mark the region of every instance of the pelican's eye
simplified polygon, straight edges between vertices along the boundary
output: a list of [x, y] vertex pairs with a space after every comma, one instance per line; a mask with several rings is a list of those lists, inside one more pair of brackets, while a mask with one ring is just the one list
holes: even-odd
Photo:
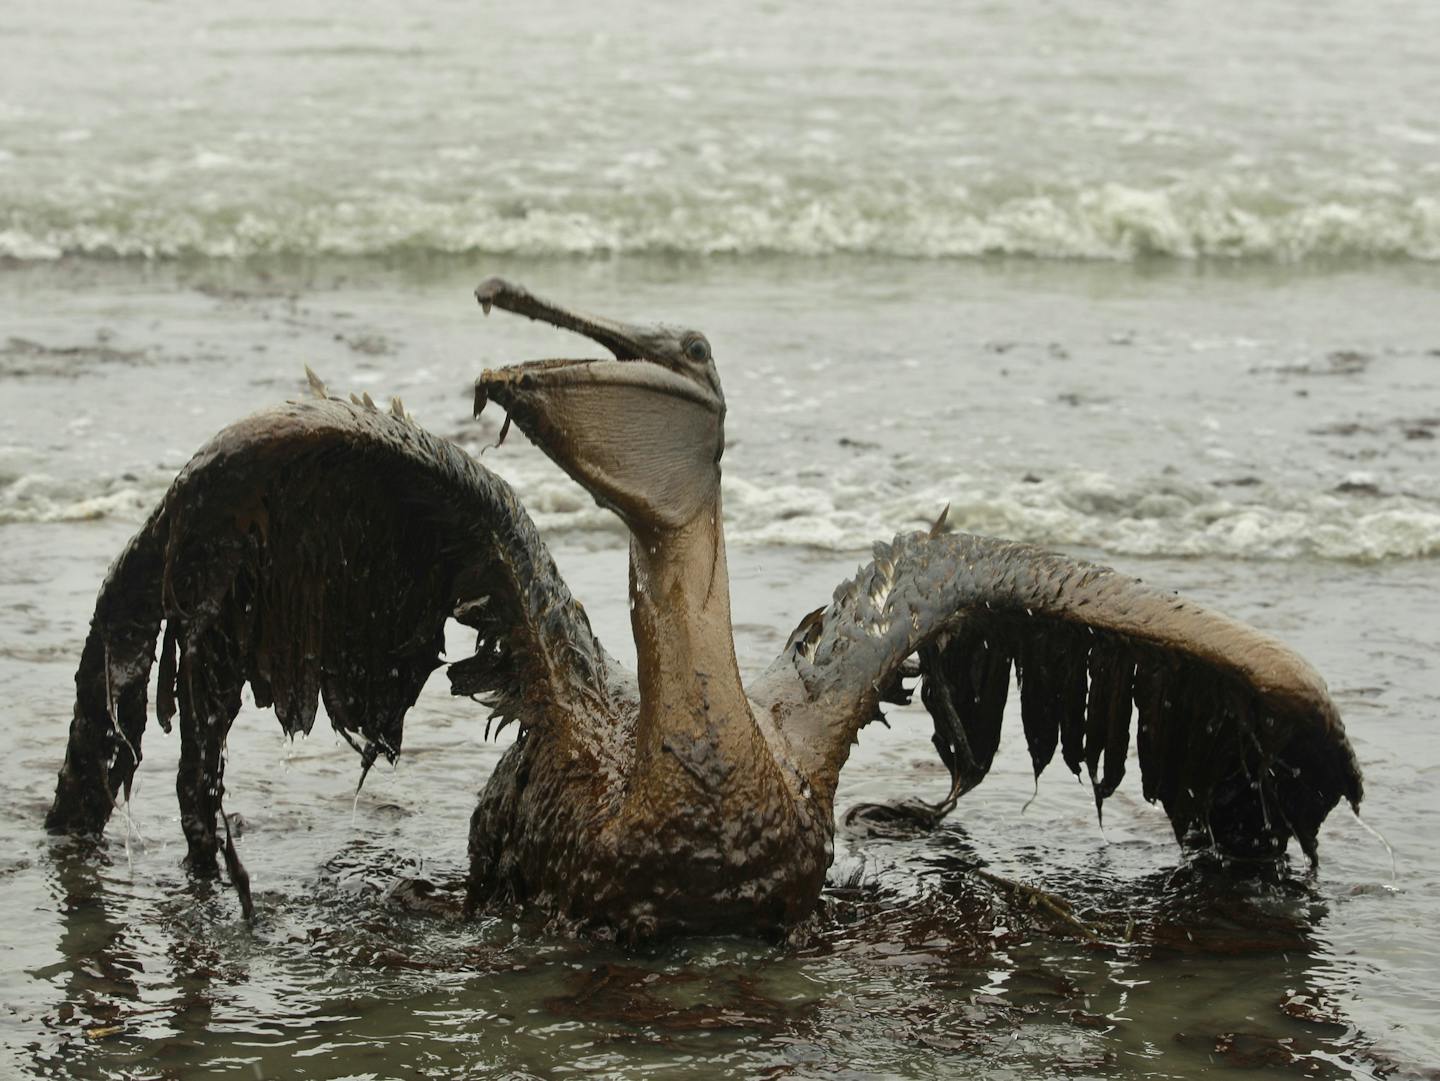
[[685, 355], [691, 360], [702, 363], [710, 360], [711, 352], [708, 342], [702, 337], [697, 336], [689, 341], [684, 348]]

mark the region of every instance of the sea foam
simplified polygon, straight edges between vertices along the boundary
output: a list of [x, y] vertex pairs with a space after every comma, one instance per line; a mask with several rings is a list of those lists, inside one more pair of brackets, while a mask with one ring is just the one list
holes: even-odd
[[1130, 261], [1145, 258], [1299, 260], [1345, 256], [1440, 260], [1440, 199], [1430, 193], [1332, 184], [1279, 196], [1275, 181], [1231, 178], [1150, 186], [1105, 182], [1065, 189], [975, 192], [957, 185], [917, 185], [897, 191], [861, 184], [822, 191], [796, 190], [780, 179], [755, 191], [742, 184], [694, 191], [626, 191], [581, 197], [561, 192], [518, 201], [486, 197], [442, 198], [419, 183], [411, 190], [379, 190], [343, 201], [305, 202], [263, 189], [245, 197], [207, 190], [91, 192], [83, 183], [56, 194], [13, 200], [0, 233], [0, 256], [29, 261], [75, 256], [236, 259], [265, 254], [351, 256], [439, 253], [471, 253], [512, 256], [641, 254], [820, 255], [850, 254], [929, 259], [1023, 256], [1032, 258]]
[[[957, 529], [1049, 546], [1091, 548], [1122, 555], [1284, 559], [1305, 558], [1364, 562], [1440, 557], [1440, 506], [1416, 496], [1349, 495], [1332, 491], [1286, 491], [1258, 485], [1241, 500], [1201, 485], [1187, 486], [1167, 481], [1123, 483], [1101, 472], [1077, 472], [1034, 483], [983, 475], [951, 475], [899, 493], [883, 480], [871, 484], [842, 473], [823, 485], [754, 480], [726, 475], [722, 486], [728, 542], [736, 546], [805, 547], [836, 551], [860, 551], [899, 532], [927, 528], [948, 504], [948, 524]], [[80, 480], [56, 478], [37, 471], [0, 478], [0, 523], [46, 523], [112, 518], [139, 523], [162, 496], [173, 475], [158, 468], [149, 472]], [[570, 481], [548, 469], [508, 463], [505, 471], [541, 530], [551, 534], [587, 534], [624, 544], [624, 526]]]

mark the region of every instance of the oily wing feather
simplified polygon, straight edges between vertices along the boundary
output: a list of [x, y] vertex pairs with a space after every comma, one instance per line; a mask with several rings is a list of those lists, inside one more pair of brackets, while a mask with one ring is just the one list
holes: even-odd
[[1320, 678], [1303, 659], [1261, 632], [1110, 570], [1026, 545], [967, 535], [912, 534], [875, 547], [875, 560], [838, 588], [829, 607], [806, 618], [754, 693], [771, 702], [785, 730], [821, 748], [811, 765], [838, 770], [858, 729], [876, 716], [880, 701], [905, 699], [900, 677], [918, 662], [922, 698], [935, 723], [934, 742], [953, 779], [948, 805], [984, 778], [994, 757], [1013, 669], [1017, 678], [1025, 737], [1037, 777], [1058, 750], [1068, 769], [1091, 778], [1098, 810], [1122, 779], [1133, 734], [1146, 798], [1163, 804], [1180, 841], [1239, 855], [1273, 855], [1294, 836], [1313, 860], [1318, 827], [1341, 797], [1358, 806], [1362, 780], [1337, 711]]
[[452, 615], [478, 631], [476, 652], [450, 667], [454, 693], [483, 696], [503, 724], [515, 719], [527, 728], [588, 718], [599, 724], [613, 709], [613, 681], [625, 679], [595, 639], [584, 612], [570, 595], [532, 524], [509, 487], [452, 444], [426, 433], [403, 415], [331, 399], [295, 403], [248, 418], [223, 431], [184, 468], [160, 505], [114, 563], [102, 588], [76, 677], [77, 698], [67, 755], [47, 823], [54, 832], [98, 832], [139, 762], [156, 637], [161, 637], [155, 713], [167, 731], [178, 713], [182, 740], [179, 792], [192, 863], [214, 863], [222, 743], [248, 681], [258, 705], [272, 707], [286, 733], [309, 732], [322, 698], [333, 726], [362, 754], [363, 766], [400, 753], [404, 717], [441, 657], [444, 621]]

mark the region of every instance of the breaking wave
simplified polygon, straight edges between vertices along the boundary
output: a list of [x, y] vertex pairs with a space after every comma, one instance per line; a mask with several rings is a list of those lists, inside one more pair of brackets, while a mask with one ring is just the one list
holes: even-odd
[[[955, 477], [897, 494], [893, 486], [839, 475], [829, 487], [754, 481], [728, 474], [723, 481], [727, 539], [732, 545], [801, 547], [860, 552], [900, 531], [926, 528], [948, 503], [950, 524], [958, 529], [1050, 546], [1091, 548], [1122, 555], [1279, 559], [1305, 558], [1361, 562], [1440, 557], [1440, 506], [1422, 497], [1253, 488], [1243, 500], [1207, 486], [1166, 482], [1126, 485], [1104, 474], [1082, 473], [1031, 483], [978, 476]], [[35, 472], [0, 477], [0, 523], [44, 523], [110, 518], [140, 522], [168, 488], [174, 471], [159, 469], [85, 481], [66, 480]], [[623, 544], [624, 526], [570, 481], [544, 465], [511, 462], [501, 470], [515, 483], [538, 526], [547, 533], [607, 535]]]
[[1189, 182], [1143, 188], [1114, 182], [1066, 190], [973, 191], [962, 186], [870, 184], [802, 192], [778, 183], [758, 192], [740, 188], [542, 194], [527, 200], [474, 196], [447, 199], [420, 186], [319, 203], [237, 194], [228, 198], [213, 190], [93, 192], [81, 185], [60, 198], [34, 194], [12, 199], [0, 223], [0, 256], [21, 260], [51, 260], [69, 256], [236, 259], [254, 256], [387, 256], [430, 253], [523, 256], [643, 254], [824, 255], [854, 254], [937, 259], [997, 256], [1128, 261], [1145, 258], [1297, 260], [1352, 257], [1440, 260], [1440, 197], [1424, 191], [1351, 191], [1340, 187], [1281, 196], [1273, 182]]
[[1137, 556], [1213, 556], [1248, 559], [1310, 558], [1364, 562], [1440, 556], [1440, 508], [1407, 496], [1351, 498], [1328, 492], [1261, 492], [1241, 503], [1197, 488], [1167, 485], [1123, 487], [1102, 474], [1082, 474], [1033, 483], [959, 477], [900, 495], [872, 492], [852, 501], [835, 492], [796, 487], [751, 484], [740, 478], [725, 480], [727, 535], [741, 543], [814, 546], [835, 550], [861, 549], [900, 530], [928, 528], [942, 507], [950, 506], [947, 522], [957, 529], [1049, 546], [1081, 547]]

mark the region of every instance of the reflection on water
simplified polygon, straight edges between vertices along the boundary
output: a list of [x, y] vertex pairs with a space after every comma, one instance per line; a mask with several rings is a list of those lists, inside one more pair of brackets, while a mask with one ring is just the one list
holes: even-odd
[[211, 1075], [341, 1077], [559, 1076], [573, 1073], [786, 1076], [1085, 1075], [1113, 1070], [1178, 1077], [1215, 1064], [1242, 1071], [1286, 1068], [1302, 1076], [1345, 1076], [1371, 1068], [1364, 1039], [1335, 1009], [1335, 982], [1317, 933], [1326, 909], [1310, 881], [1292, 874], [1265, 877], [1184, 866], [1127, 877], [1046, 877], [1038, 865], [1027, 882], [987, 871], [961, 831], [951, 826], [927, 837], [845, 836], [842, 844], [882, 850], [885, 869], [834, 879], [815, 918], [780, 944], [736, 939], [691, 940], [634, 951], [552, 937], [516, 918], [460, 921], [460, 868], [445, 879], [412, 877], [404, 855], [365, 840], [346, 846], [300, 894], [263, 894], [254, 934], [247, 933], [217, 886], [132, 887], [103, 854], [58, 844], [46, 856], [48, 881], [62, 912], [58, 962], [30, 975], [53, 984], [57, 999], [29, 1053], [39, 1076], [119, 1078]]

